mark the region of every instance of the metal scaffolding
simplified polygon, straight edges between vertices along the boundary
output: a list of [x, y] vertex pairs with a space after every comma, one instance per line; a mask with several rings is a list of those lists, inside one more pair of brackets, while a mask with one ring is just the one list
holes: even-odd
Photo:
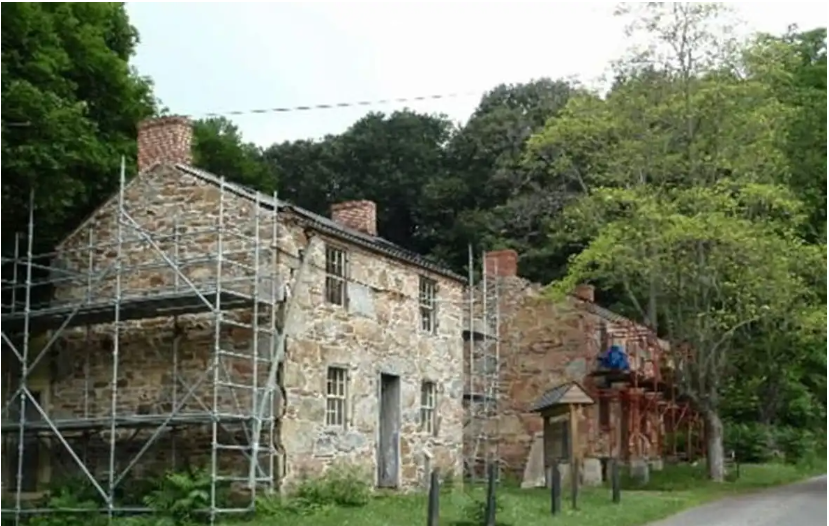
[[464, 431], [465, 475], [472, 481], [485, 480], [487, 475], [486, 465], [494, 462], [500, 474], [500, 417], [501, 375], [500, 338], [501, 313], [500, 282], [497, 259], [493, 259], [491, 265], [487, 265], [486, 254], [481, 257], [481, 282], [475, 285], [474, 256], [470, 246], [469, 253], [468, 315], [468, 327], [463, 333], [466, 349], [467, 384], [465, 389], [466, 423]]
[[[31, 207], [27, 235], [18, 237], [14, 254], [1, 262], [12, 267], [10, 279], [3, 281], [2, 331], [3, 373], [2, 431], [4, 456], [3, 491], [3, 515], [19, 523], [25, 514], [66, 511], [28, 504], [28, 497], [51, 480], [63, 460], [66, 474], [86, 480], [103, 503], [100, 509], [112, 518], [122, 513], [146, 511], [142, 503], [129, 501], [126, 481], [170, 470], [207, 469], [210, 481], [210, 522], [219, 514], [251, 510], [258, 491], [273, 491], [278, 484], [281, 450], [278, 425], [284, 397], [280, 387], [280, 365], [284, 343], [284, 289], [278, 277], [278, 200], [251, 195], [251, 207], [227, 209], [232, 190], [222, 179], [207, 212], [203, 206], [186, 207], [174, 202], [165, 213], [132, 207], [125, 202], [126, 185], [123, 160], [117, 198], [100, 210], [109, 211], [111, 223], [91, 220], [83, 246], [65, 245], [52, 254], [33, 255], [35, 220]], [[42, 290], [53, 291], [46, 302], [38, 303], [35, 297]], [[45, 482], [34, 479], [41, 471], [52, 473]], [[129, 190], [142, 182], [135, 178]]]

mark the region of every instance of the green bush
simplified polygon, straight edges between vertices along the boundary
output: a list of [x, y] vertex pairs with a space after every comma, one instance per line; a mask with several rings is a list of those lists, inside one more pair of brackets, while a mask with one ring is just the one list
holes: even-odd
[[170, 472], [160, 480], [156, 488], [144, 497], [145, 504], [156, 512], [160, 517], [168, 519], [174, 524], [189, 524], [195, 521], [197, 511], [209, 508], [211, 495], [211, 477], [209, 473], [203, 472], [188, 473]]
[[[70, 486], [63, 486], [55, 489], [49, 498], [46, 507], [56, 512], [34, 516], [26, 523], [31, 526], [103, 526], [106, 522], [106, 517], [100, 515], [97, 510], [99, 507], [98, 503], [84, 495], [78, 495]], [[62, 514], [58, 510], [75, 510], [72, 514]], [[89, 510], [89, 512], [78, 512], [77, 510]]]
[[288, 514], [298, 514], [303, 515], [312, 514], [329, 507], [361, 507], [367, 505], [372, 495], [372, 485], [369, 477], [360, 467], [344, 464], [339, 464], [331, 467], [321, 478], [306, 478], [301, 481], [291, 496], [284, 499], [276, 497], [262, 497], [257, 500], [257, 514], [269, 516], [278, 516]]
[[725, 426], [724, 446], [727, 451], [734, 451], [737, 458], [744, 463], [762, 463], [770, 461], [780, 455], [775, 450], [773, 429], [756, 423], [734, 423]]
[[344, 507], [359, 507], [367, 505], [372, 495], [372, 488], [368, 476], [360, 467], [344, 464], [340, 464], [331, 467], [320, 479], [307, 479], [301, 482], [296, 491], [295, 498], [321, 505], [334, 505]]
[[725, 445], [726, 451], [733, 450], [741, 463], [763, 463], [779, 460], [794, 464], [806, 462], [813, 462], [817, 458], [825, 459], [826, 443], [826, 430], [815, 431], [801, 428], [767, 426], [757, 423], [733, 423], [726, 426], [725, 433]]
[[[461, 523], [465, 526], [485, 526], [487, 523], [486, 511], [487, 513], [487, 503], [485, 498], [479, 499], [471, 499], [469, 503], [464, 507], [463, 514], [465, 520]], [[496, 526], [509, 526], [509, 524], [499, 520], [498, 517], [503, 510], [503, 505], [496, 493], [494, 504], [495, 510]]]

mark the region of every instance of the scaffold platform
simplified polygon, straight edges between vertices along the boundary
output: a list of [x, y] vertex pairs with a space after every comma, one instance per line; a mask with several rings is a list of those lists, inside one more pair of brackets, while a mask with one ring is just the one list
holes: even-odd
[[[205, 290], [197, 292], [190, 290], [152, 293], [148, 295], [123, 298], [120, 302], [108, 301], [94, 302], [81, 305], [70, 304], [33, 309], [28, 314], [28, 328], [30, 332], [37, 333], [49, 330], [87, 326], [114, 322], [117, 308], [119, 321], [126, 321], [212, 312], [215, 308], [216, 291]], [[248, 308], [254, 306], [254, 300], [249, 296], [223, 289], [218, 295], [219, 299], [218, 304], [222, 311]], [[3, 313], [1, 319], [4, 334], [23, 332], [26, 322], [26, 312]]]
[[[190, 414], [186, 413], [170, 416], [170, 413], [162, 413], [142, 415], [132, 415], [116, 416], [114, 420], [117, 429], [131, 429], [156, 428], [163, 425], [170, 428], [182, 426], [205, 425], [211, 424], [215, 421], [222, 424], [240, 424], [250, 421], [253, 417], [242, 415], [226, 415], [201, 412]], [[97, 431], [109, 429], [112, 425], [113, 419], [108, 416], [87, 418], [52, 418], [48, 420], [30, 420], [21, 425], [19, 421], [3, 420], [1, 425], [3, 434], [10, 433], [18, 433], [23, 426], [24, 434], [37, 434], [45, 432], [51, 432], [55, 429], [62, 431]]]

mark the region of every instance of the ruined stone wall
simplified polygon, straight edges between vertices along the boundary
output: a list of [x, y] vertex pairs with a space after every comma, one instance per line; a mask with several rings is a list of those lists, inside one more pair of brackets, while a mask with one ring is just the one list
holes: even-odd
[[584, 317], [576, 310], [558, 305], [541, 295], [539, 287], [517, 277], [503, 278], [500, 287], [501, 300], [500, 353], [501, 401], [498, 421], [500, 454], [505, 471], [517, 478], [522, 476], [534, 435], [542, 430], [543, 423], [540, 415], [528, 412], [529, 407], [546, 391], [562, 383], [574, 380], [582, 382], [587, 371], [585, 352], [587, 333]]
[[[606, 327], [608, 342], [622, 345], [632, 356], [632, 367], [647, 368], [646, 347], [636, 326], [622, 321], [608, 321], [587, 310], [583, 302], [572, 298], [557, 304], [542, 295], [540, 286], [518, 277], [504, 277], [499, 279], [500, 311], [500, 388], [499, 417], [486, 422], [490, 426], [496, 426], [501, 460], [506, 472], [517, 478], [522, 477], [535, 434], [542, 431], [543, 421], [539, 415], [528, 411], [529, 407], [549, 389], [570, 381], [577, 381], [590, 392], [596, 394], [594, 381], [588, 375], [596, 365], [601, 345], [601, 325]], [[581, 455], [593, 457], [608, 457], [615, 451], [622, 439], [620, 432], [623, 414], [620, 404], [610, 404], [611, 430], [601, 429], [599, 425], [599, 403], [578, 411], [580, 447]], [[467, 442], [473, 439], [467, 435]]]
[[[401, 377], [401, 416], [400, 449], [402, 486], [411, 486], [420, 482], [426, 458], [431, 458], [430, 465], [455, 470], [460, 468], [462, 427], [462, 284], [437, 275], [427, 276], [438, 281], [438, 327], [433, 335], [419, 331], [418, 276], [426, 271], [335, 241], [349, 252], [348, 308], [324, 303], [325, 242], [334, 241], [321, 236], [312, 244], [305, 229], [286, 216], [278, 227], [278, 273], [287, 283], [299, 275], [300, 252], [307, 253], [309, 264], [300, 282], [289, 285], [295, 323], [288, 339], [284, 378], [285, 410], [278, 447], [285, 452], [285, 479], [288, 484], [303, 472], [317, 473], [338, 460], [358, 462], [373, 477], [376, 467], [379, 373], [395, 374]], [[176, 327], [168, 317], [124, 323], [120, 332], [117, 406], [119, 415], [169, 411], [172, 403], [174, 366], [186, 382], [175, 390], [177, 400], [208, 371], [215, 339], [213, 317], [209, 314], [181, 316]], [[207, 231], [188, 238], [194, 231], [209, 229], [217, 223], [219, 188], [161, 165], [133, 181], [125, 192], [125, 207], [133, 218], [155, 237], [157, 246], [171, 259], [177, 260], [185, 277], [199, 287], [212, 288], [216, 280], [217, 234]], [[61, 345], [64, 365], [52, 385], [55, 414], [93, 417], [109, 415], [112, 387], [112, 326], [101, 325], [67, 332]], [[129, 267], [121, 279], [122, 297], [134, 297], [172, 287], [188, 287], [148, 242], [131, 241], [122, 245], [121, 260]], [[226, 231], [222, 247], [237, 264], [223, 264], [221, 287], [250, 294], [256, 285], [249, 276], [255, 247], [250, 239]], [[346, 366], [350, 374], [347, 428], [333, 430], [324, 426], [327, 366]], [[57, 289], [57, 301], [112, 299], [117, 284], [111, 274], [91, 292], [86, 277], [80, 277]], [[225, 192], [223, 207], [227, 227], [250, 237], [255, 231], [254, 204]], [[436, 437], [419, 431], [420, 385], [425, 380], [437, 383], [440, 423]], [[81, 232], [65, 242], [60, 266], [67, 270], [86, 270], [90, 265], [87, 232]], [[223, 412], [250, 414], [250, 390], [219, 386], [219, 409]], [[221, 348], [243, 355], [252, 353], [252, 333], [246, 329], [223, 325], [220, 335]], [[224, 357], [220, 366], [223, 382], [252, 385], [252, 360]], [[115, 203], [109, 203], [92, 221], [93, 244], [114, 240], [117, 230], [114, 219]], [[212, 403], [212, 375], [207, 376], [184, 407], [186, 411], [201, 411]], [[272, 260], [268, 248], [274, 224], [265, 213], [259, 220], [261, 236], [260, 261], [264, 269]], [[101, 271], [115, 259], [117, 247], [109, 246], [92, 251], [91, 267]], [[251, 310], [225, 314], [229, 320], [251, 321]], [[271, 292], [274, 283], [263, 279], [257, 285], [261, 295]], [[263, 385], [268, 371], [260, 365], [257, 383]], [[260, 350], [269, 348], [270, 338], [259, 337]], [[139, 268], [153, 261], [157, 268]], [[124, 227], [125, 238], [136, 235]]]

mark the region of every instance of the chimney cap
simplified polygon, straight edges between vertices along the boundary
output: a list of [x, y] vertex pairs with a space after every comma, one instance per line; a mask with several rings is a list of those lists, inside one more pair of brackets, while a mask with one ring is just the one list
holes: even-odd
[[188, 116], [171, 115], [169, 116], [165, 116], [148, 118], [141, 121], [137, 124], [137, 128], [140, 130], [162, 126], [173, 125], [178, 125], [191, 126], [191, 120]]

